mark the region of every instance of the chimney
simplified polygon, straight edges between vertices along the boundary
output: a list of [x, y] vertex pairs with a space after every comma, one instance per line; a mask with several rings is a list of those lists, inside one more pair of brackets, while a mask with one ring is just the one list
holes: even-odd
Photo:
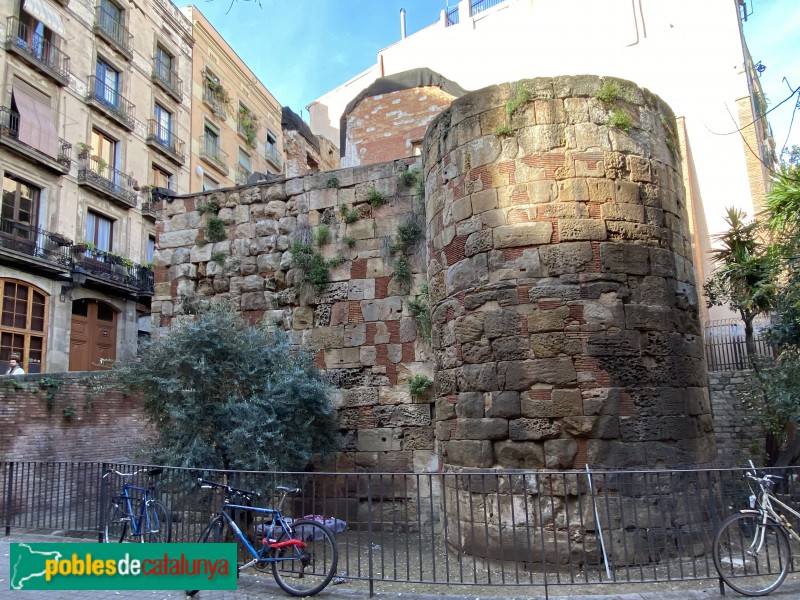
[[406, 12], [404, 8], [400, 8], [400, 13], [401, 37], [401, 39], [405, 39], [406, 37], [406, 23], [405, 18]]

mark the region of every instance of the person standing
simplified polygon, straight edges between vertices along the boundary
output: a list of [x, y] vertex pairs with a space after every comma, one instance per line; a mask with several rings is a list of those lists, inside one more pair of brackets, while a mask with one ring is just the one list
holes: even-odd
[[26, 374], [22, 367], [18, 363], [18, 359], [17, 355], [12, 355], [9, 361], [9, 367], [5, 374], [6, 375], [11, 375]]

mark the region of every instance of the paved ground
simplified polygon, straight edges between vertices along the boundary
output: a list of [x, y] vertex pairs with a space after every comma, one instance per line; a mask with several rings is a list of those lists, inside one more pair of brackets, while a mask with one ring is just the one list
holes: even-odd
[[[421, 592], [418, 585], [409, 586], [410, 592], [387, 592], [376, 589], [375, 597], [381, 600], [440, 600], [444, 597], [460, 600], [478, 600], [489, 597], [517, 600], [565, 600], [707, 600], [741, 598], [737, 593], [728, 590], [726, 596], [720, 595], [717, 586], [701, 580], [692, 589], [670, 590], [662, 584], [632, 584], [615, 587], [614, 593], [587, 595], [578, 590], [576, 594], [564, 595], [564, 588], [550, 588], [548, 597], [542, 588], [536, 588], [530, 593], [522, 593], [516, 588], [493, 588], [488, 595], [483, 588], [480, 596], [469, 594], [470, 588], [437, 585], [425, 586], [425, 591]], [[86, 541], [50, 536], [12, 533], [9, 537], [0, 537], [0, 600], [22, 600], [26, 598], [42, 598], [46, 600], [128, 600], [139, 599], [146, 600], [179, 599], [186, 597], [179, 591], [98, 591], [94, 592], [78, 591], [71, 592], [63, 591], [13, 591], [9, 589], [10, 552], [8, 544], [23, 542], [63, 542]], [[289, 597], [270, 580], [243, 573], [239, 580], [239, 589], [235, 591], [214, 591], [202, 592], [196, 597], [201, 600], [285, 600]], [[369, 600], [368, 592], [349, 588], [346, 583], [338, 586], [331, 585], [317, 596], [321, 600]], [[787, 581], [778, 591], [769, 597], [783, 600], [800, 598], [800, 581]]]

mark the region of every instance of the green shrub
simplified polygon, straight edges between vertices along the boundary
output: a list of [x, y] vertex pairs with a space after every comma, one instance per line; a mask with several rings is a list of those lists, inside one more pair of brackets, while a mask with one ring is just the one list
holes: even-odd
[[73, 405], [66, 405], [62, 410], [63, 415], [66, 420], [70, 420], [77, 416], [77, 411]]
[[423, 238], [423, 228], [414, 220], [409, 220], [398, 226], [396, 240], [396, 248], [401, 251], [404, 252]]
[[217, 242], [224, 240], [226, 237], [225, 227], [223, 222], [218, 216], [209, 216], [205, 226], [205, 236], [208, 241]]
[[200, 313], [196, 318], [182, 321], [141, 349], [135, 359], [117, 362], [114, 367], [116, 378], [127, 389], [137, 389], [143, 399], [143, 407], [158, 435], [153, 463], [195, 468], [291, 471], [302, 471], [320, 455], [324, 458], [336, 450], [338, 438], [335, 411], [329, 398], [330, 385], [316, 366], [312, 355], [293, 345], [284, 331], [250, 325], [228, 305], [218, 304]]
[[328, 265], [332, 268], [338, 267], [339, 266], [345, 263], [347, 260], [346, 258], [340, 255], [338, 255], [328, 260]]
[[512, 94], [506, 105], [506, 112], [507, 118], [511, 118], [518, 110], [531, 101], [531, 95], [527, 83], [516, 83], [512, 89]]
[[326, 185], [327, 188], [338, 188], [339, 186], [339, 180], [337, 176], [333, 175], [331, 175], [328, 179]]
[[202, 215], [208, 213], [217, 213], [220, 209], [219, 204], [215, 200], [211, 200], [204, 204], [197, 207], [197, 211]]
[[378, 206], [386, 204], [387, 200], [386, 196], [382, 193], [374, 188], [371, 188], [366, 195], [366, 199], [369, 204], [373, 206]]
[[411, 285], [413, 276], [409, 262], [403, 257], [399, 257], [394, 262], [394, 276], [405, 292], [409, 289]]
[[408, 170], [401, 172], [399, 177], [402, 185], [406, 187], [410, 187], [416, 184], [421, 174], [419, 167], [414, 169]]
[[226, 260], [226, 254], [222, 252], [218, 251], [211, 252], [211, 260], [221, 266], [223, 266]]
[[500, 137], [506, 137], [513, 136], [514, 132], [513, 128], [507, 124], [502, 124], [496, 128], [493, 132], [495, 136]]
[[329, 268], [327, 263], [323, 257], [310, 246], [296, 241], [290, 246], [290, 250], [294, 264], [298, 268], [303, 272], [304, 281], [312, 284], [317, 291], [321, 291], [329, 281]]
[[342, 216], [343, 220], [346, 224], [350, 224], [356, 222], [359, 218], [356, 210], [351, 208], [344, 204], [340, 205], [340, 212]]
[[422, 374], [418, 374], [411, 377], [408, 382], [408, 387], [410, 395], [414, 398], [418, 398], [424, 395], [433, 385], [433, 380]]
[[349, 235], [346, 235], [341, 238], [343, 243], [349, 248], [353, 248], [356, 244], [356, 240], [353, 236]]
[[327, 224], [320, 224], [315, 231], [313, 237], [314, 241], [319, 245], [324, 245], [328, 243], [330, 236], [330, 230]]
[[431, 345], [431, 335], [432, 329], [431, 316], [429, 304], [429, 295], [427, 282], [420, 287], [420, 292], [418, 296], [408, 301], [408, 307], [411, 314], [417, 323], [420, 336], [425, 343], [429, 346]]
[[633, 127], [633, 122], [630, 116], [624, 111], [620, 109], [615, 109], [610, 116], [606, 124], [608, 127], [618, 129], [627, 132]]
[[614, 81], [607, 81], [602, 84], [596, 95], [596, 98], [605, 104], [614, 104], [623, 97], [623, 91], [620, 85]]

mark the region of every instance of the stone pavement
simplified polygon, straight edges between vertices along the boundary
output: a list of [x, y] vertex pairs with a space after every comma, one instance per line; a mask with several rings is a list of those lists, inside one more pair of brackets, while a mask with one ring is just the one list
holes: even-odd
[[[489, 597], [517, 600], [622, 600], [708, 600], [737, 598], [742, 597], [728, 589], [725, 597], [719, 594], [718, 587], [707, 581], [698, 581], [694, 589], [668, 591], [660, 584], [633, 584], [617, 587], [618, 593], [564, 595], [557, 587], [551, 587], [549, 596], [545, 596], [544, 589], [538, 587], [533, 595], [519, 594], [520, 590], [512, 587], [497, 587], [493, 594], [469, 595], [469, 587], [433, 585], [426, 586], [426, 593], [420, 593], [418, 584], [409, 586], [415, 589], [410, 592], [376, 592], [374, 597], [380, 600], [440, 600], [447, 597], [456, 600], [478, 600]], [[88, 541], [49, 535], [17, 534], [12, 533], [9, 537], [0, 537], [0, 600], [23, 600], [27, 598], [41, 598], [45, 600], [156, 600], [185, 598], [184, 592], [178, 591], [10, 591], [10, 543], [30, 542], [31, 543]], [[289, 597], [272, 580], [254, 576], [248, 573], [242, 573], [237, 591], [204, 591], [197, 595], [198, 600], [285, 600]], [[316, 597], [321, 600], [370, 600], [367, 591], [348, 589], [345, 583], [341, 586], [330, 585]], [[800, 598], [800, 580], [788, 581], [769, 597], [785, 600]]]

